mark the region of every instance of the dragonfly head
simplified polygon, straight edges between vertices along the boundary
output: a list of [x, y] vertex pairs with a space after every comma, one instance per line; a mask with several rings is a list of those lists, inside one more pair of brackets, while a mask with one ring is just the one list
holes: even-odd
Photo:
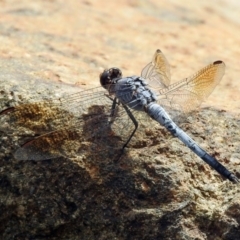
[[100, 75], [100, 82], [102, 87], [107, 88], [107, 87], [109, 84], [113, 84], [117, 82], [118, 79], [122, 77], [122, 73], [120, 69], [118, 68], [111, 68], [109, 69], [105, 69]]

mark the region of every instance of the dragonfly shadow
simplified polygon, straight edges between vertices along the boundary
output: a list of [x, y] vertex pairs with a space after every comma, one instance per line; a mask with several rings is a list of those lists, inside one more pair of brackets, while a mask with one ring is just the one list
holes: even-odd
[[82, 141], [82, 145], [79, 150], [81, 151], [84, 150], [85, 152], [84, 154], [88, 160], [90, 158], [97, 162], [101, 161], [108, 159], [113, 162], [117, 162], [123, 153], [122, 148], [125, 140], [112, 129], [112, 124], [110, 120], [109, 113], [109, 109], [107, 109], [103, 106], [99, 105], [94, 105], [88, 108], [88, 114], [83, 114], [82, 118], [84, 123], [82, 127], [82, 135], [81, 137]]
[[[8, 125], [3, 131], [10, 135], [17, 134], [23, 144], [21, 146], [14, 154], [15, 158], [19, 160], [47, 160], [62, 157], [70, 158], [80, 156], [94, 156], [100, 158], [113, 158], [120, 153], [121, 148], [123, 144], [123, 140], [111, 129], [111, 124], [109, 118], [109, 109], [100, 105], [94, 105], [88, 108], [86, 112], [79, 117], [73, 115], [63, 109], [54, 108], [48, 103], [41, 102], [43, 103], [31, 104], [27, 104], [6, 110], [1, 112], [1, 122], [8, 123]], [[36, 135], [33, 139], [32, 134]]]

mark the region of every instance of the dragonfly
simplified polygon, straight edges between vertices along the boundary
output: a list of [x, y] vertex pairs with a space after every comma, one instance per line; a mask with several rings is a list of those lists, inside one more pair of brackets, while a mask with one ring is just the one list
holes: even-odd
[[35, 137], [23, 143], [16, 151], [14, 155], [16, 159], [23, 160], [43, 160], [55, 158], [62, 156], [66, 157], [73, 156], [77, 153], [80, 154], [85, 143], [91, 141], [93, 152], [97, 154], [119, 148], [123, 151], [128, 145], [135, 134], [139, 126], [139, 121], [146, 122], [147, 118], [157, 122], [168, 130], [173, 136], [178, 138], [182, 142], [192, 151], [221, 175], [234, 183], [239, 183], [239, 179], [216, 159], [199, 146], [196, 142], [173, 121], [170, 115], [176, 117], [181, 114], [185, 114], [197, 108], [210, 94], [223, 77], [225, 70], [225, 66], [224, 62], [219, 60], [212, 63], [201, 69], [193, 75], [176, 83], [170, 84], [170, 65], [161, 50], [157, 49], [151, 62], [144, 67], [140, 76], [123, 77], [121, 69], [114, 67], [109, 69], [105, 69], [100, 75], [100, 82], [101, 86], [76, 93], [61, 98], [39, 102], [22, 104], [18, 106], [5, 109], [0, 112], [0, 116], [11, 125], [17, 124], [38, 133]]

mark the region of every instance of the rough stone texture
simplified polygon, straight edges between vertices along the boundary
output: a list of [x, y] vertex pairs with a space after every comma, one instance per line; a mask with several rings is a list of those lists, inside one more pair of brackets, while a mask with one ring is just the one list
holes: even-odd
[[[213, 106], [191, 114], [182, 126], [199, 144], [240, 177], [240, 160], [239, 81], [239, 56], [240, 52], [239, 19], [239, 6], [237, 1], [180, 1], [108, 1], [15, 1], [1, 1], [0, 36], [0, 109], [27, 102], [39, 101], [48, 98], [54, 98], [98, 85], [98, 75], [105, 68], [115, 66], [121, 68], [125, 76], [139, 74], [141, 70], [149, 61], [157, 48], [162, 50], [171, 64], [173, 79], [177, 81], [188, 76], [212, 61], [220, 59], [226, 63], [227, 71], [222, 81], [203, 106]], [[143, 128], [142, 133], [137, 135], [127, 151], [120, 161], [115, 162], [107, 154], [104, 159], [90, 153], [70, 159], [62, 158], [57, 160], [37, 161], [17, 161], [12, 156], [19, 143], [18, 139], [26, 134], [21, 128], [10, 134], [4, 130], [3, 122], [1, 122], [0, 181], [0, 239], [6, 239], [226, 239], [232, 240], [240, 239], [240, 188], [223, 179], [196, 156], [159, 126], [151, 124], [151, 128]]]

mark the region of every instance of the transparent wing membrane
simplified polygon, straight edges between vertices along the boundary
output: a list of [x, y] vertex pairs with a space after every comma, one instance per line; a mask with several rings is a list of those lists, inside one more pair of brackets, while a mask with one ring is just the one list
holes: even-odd
[[28, 128], [40, 135], [24, 143], [15, 153], [15, 158], [21, 160], [41, 160], [50, 159], [62, 156], [67, 157], [72, 157], [80, 153], [84, 148], [92, 154], [99, 154], [100, 152], [113, 151], [121, 148], [126, 141], [134, 127], [126, 112], [120, 103], [112, 110], [113, 100], [108, 96], [106, 91], [100, 87], [80, 92], [76, 94], [70, 95], [61, 99], [25, 104], [1, 112], [1, 116], [5, 115], [5, 121], [6, 117], [11, 124], [16, 124], [20, 126]]
[[200, 105], [210, 94], [223, 77], [225, 70], [225, 66], [224, 62], [220, 61], [215, 61], [217, 62], [212, 63], [198, 71], [198, 72], [190, 77], [178, 82], [173, 84], [166, 88], [162, 89], [161, 88], [158, 92], [159, 99], [158, 103], [163, 106], [169, 106], [174, 110], [182, 112], [188, 112], [194, 109]]
[[144, 79], [147, 79], [150, 87], [157, 88], [161, 87], [162, 88], [169, 86], [170, 82], [170, 77], [171, 79], [170, 72], [170, 66], [166, 58], [161, 51], [161, 50], [158, 49], [154, 55], [153, 58], [152, 62], [151, 62], [143, 68], [141, 75]]

